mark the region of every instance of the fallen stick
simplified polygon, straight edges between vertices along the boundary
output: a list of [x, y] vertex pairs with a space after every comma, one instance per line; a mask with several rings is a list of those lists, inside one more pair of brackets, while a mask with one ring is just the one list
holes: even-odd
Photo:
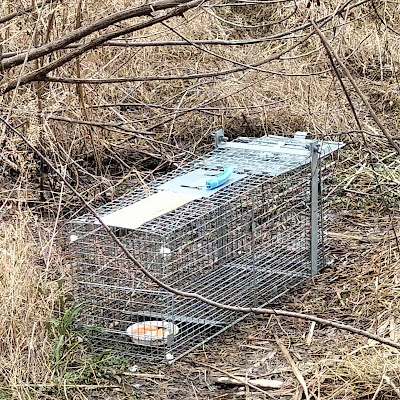
[[125, 372], [122, 374], [126, 376], [135, 377], [141, 379], [168, 379], [167, 375], [161, 374], [141, 373], [127, 372]]
[[259, 387], [264, 388], [277, 389], [281, 388], [284, 384], [284, 382], [279, 380], [272, 380], [260, 378], [254, 379], [249, 379], [245, 377], [241, 376], [236, 376], [233, 378], [226, 376], [216, 377], [210, 377], [215, 383], [231, 385], [237, 385], [241, 386], [246, 384], [250, 384]]
[[316, 323], [313, 321], [311, 324], [310, 328], [309, 333], [306, 340], [306, 343], [309, 347], [311, 344], [312, 339], [314, 332], [314, 328], [315, 330]]
[[295, 363], [288, 350], [283, 344], [281, 340], [275, 335], [275, 339], [279, 347], [280, 347], [281, 351], [285, 358], [288, 362], [291, 367], [294, 374], [296, 378], [302, 387], [307, 400], [311, 400], [309, 395], [307, 386], [305, 381], [299, 369]]

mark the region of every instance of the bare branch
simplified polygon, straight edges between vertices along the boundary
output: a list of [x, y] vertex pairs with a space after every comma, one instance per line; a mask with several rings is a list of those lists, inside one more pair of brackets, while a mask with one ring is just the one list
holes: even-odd
[[326, 74], [331, 69], [325, 69], [321, 71], [306, 73], [292, 74], [269, 70], [261, 70], [258, 66], [269, 62], [272, 60], [264, 60], [254, 64], [244, 64], [240, 63], [243, 67], [220, 71], [221, 72], [207, 72], [196, 74], [183, 75], [147, 76], [112, 78], [98, 78], [94, 79], [88, 78], [71, 78], [55, 76], [52, 76], [41, 79], [39, 76], [37, 80], [51, 82], [73, 84], [109, 84], [133, 82], [158, 81], [185, 80], [190, 80], [211, 77], [217, 77], [247, 70], [254, 70], [260, 72], [268, 73], [272, 75], [296, 77], [306, 77]]
[[[199, 74], [157, 76], [139, 77], [108, 78], [103, 79], [101, 78], [94, 79], [86, 78], [50, 77], [43, 77], [37, 76], [35, 79], [51, 82], [65, 83], [69, 83], [73, 84], [77, 83], [98, 84], [123, 83], [128, 82], [153, 81], [187, 80], [211, 77], [217, 77], [226, 75], [247, 70], [250, 68], [255, 68], [278, 59], [283, 55], [289, 52], [309, 39], [314, 34], [309, 34], [306, 38], [298, 42], [284, 51], [262, 60], [255, 63], [221, 71], [198, 73]], [[12, 90], [12, 88], [8, 90], [8, 86], [6, 91]]]
[[[185, 3], [164, 15], [129, 27], [106, 33], [70, 52], [45, 66], [23, 76], [18, 81], [17, 79], [11, 80], [3, 90], [3, 94], [15, 89], [19, 85], [23, 85], [33, 81], [45, 80], [46, 74], [56, 69], [77, 57], [98, 46], [110, 39], [116, 37], [142, 29], [151, 26], [175, 16], [181, 15], [186, 11], [199, 5], [203, 0], [193, 0]], [[173, 0], [176, 2], [182, 2], [182, 0]], [[79, 80], [73, 83], [80, 83]]]
[[[114, 13], [98, 20], [91, 24], [77, 29], [49, 43], [29, 51], [27, 61], [30, 61], [44, 56], [53, 52], [64, 48], [68, 45], [77, 41], [95, 32], [108, 27], [119, 22], [136, 17], [143, 16], [150, 16], [152, 12], [171, 8], [184, 5], [191, 2], [191, 0], [160, 0], [160, 1], [146, 4], [133, 8]], [[6, 59], [3, 62], [3, 68], [6, 70], [21, 64], [25, 61], [26, 54], [22, 53]], [[112, 36], [106, 40], [108, 40], [117, 36]]]
[[37, 9], [42, 7], [47, 4], [52, 2], [54, 0], [45, 0], [41, 3], [38, 3], [34, 6], [29, 7], [24, 9], [20, 9], [16, 11], [6, 15], [2, 17], [0, 17], [0, 24], [7, 22], [15, 18], [15, 17], [24, 15], [28, 14]]
[[[186, 41], [144, 41], [146, 42], [127, 40], [110, 40], [105, 42], [100, 46], [133, 48], [137, 47], [174, 46], [190, 46], [193, 44], [200, 45], [237, 46], [257, 44], [272, 41], [294, 39], [304, 37], [305, 34], [294, 36], [295, 33], [301, 32], [311, 27], [311, 23], [306, 23], [290, 30], [273, 35], [253, 39], [239, 40], [226, 40], [220, 39], [198, 40], [194, 40], [189, 43]], [[351, 6], [347, 7], [352, 0], [348, 0], [345, 4], [338, 8], [335, 14], [341, 14], [345, 9], [350, 10], [370, 1], [371, 0], [363, 0]], [[20, 50], [22, 51], [6, 52], [0, 56], [0, 60], [24, 56], [27, 50]], [[82, 43], [73, 43], [71, 42], [48, 52], [48, 54], [56, 50], [61, 50], [80, 47]], [[36, 56], [34, 52], [42, 48], [38, 48], [36, 49], [32, 49], [28, 59], [28, 61], [41, 56], [40, 55]], [[326, 22], [332, 18], [332, 15], [321, 18], [315, 21], [320, 24]], [[73, 42], [80, 40], [80, 38], [73, 40]], [[6, 66], [6, 61], [4, 61], [2, 65]], [[73, 31], [70, 35], [77, 31]], [[63, 39], [61, 38], [56, 41]]]
[[[190, 46], [194, 44], [202, 46], [205, 45], [228, 46], [238, 46], [258, 44], [271, 41], [282, 40], [289, 40], [304, 37], [305, 34], [295, 36], [291, 35], [299, 30], [296, 28], [295, 30], [286, 32], [276, 35], [268, 36], [254, 39], [240, 40], [225, 40], [221, 39], [199, 40], [194, 40], [189, 43], [186, 41], [173, 40], [169, 41], [147, 41], [117, 40], [110, 40], [100, 45], [103, 47], [117, 47], [130, 48], [145, 47]], [[20, 51], [6, 52], [0, 55], [0, 59], [4, 59], [16, 56], [17, 55], [25, 54], [27, 50], [22, 50]], [[64, 47], [63, 50], [66, 49], [78, 48], [83, 43], [73, 43]]]
[[[271, 59], [262, 60], [257, 63], [246, 65], [232, 60], [228, 60], [242, 66], [233, 69], [215, 72], [206, 72], [198, 74], [193, 74], [181, 76], [170, 76], [119, 78], [90, 79], [80, 78], [46, 77], [47, 73], [55, 69], [88, 51], [101, 45], [113, 38], [153, 25], [158, 22], [164, 21], [174, 15], [181, 15], [185, 10], [196, 6], [200, 1], [182, 4], [180, 8], [165, 16], [153, 19], [152, 21], [139, 24], [103, 35], [86, 44], [82, 45], [74, 51], [72, 51], [38, 70], [32, 72], [21, 77], [20, 84], [22, 85], [36, 80], [75, 84], [79, 83], [96, 84], [104, 84], [143, 81], [151, 81], [160, 80], [165, 81], [183, 79], [196, 79], [204, 77], [214, 77], [242, 71], [249, 69], [255, 69], [264, 72], [285, 76], [306, 76], [323, 74], [329, 71], [327, 70], [313, 73], [299, 74], [288, 74], [281, 72], [262, 70], [257, 67], [271, 61]], [[342, 12], [362, 5], [371, 0], [363, 0], [353, 5], [349, 6], [350, 0], [349, 0], [332, 14], [320, 19], [321, 26], [325, 24], [329, 21], [336, 15]], [[17, 80], [13, 80], [3, 89], [3, 93], [7, 93], [15, 88], [17, 84]], [[312, 25], [310, 23], [302, 25], [303, 29]], [[301, 27], [297, 27], [291, 32], [298, 31]], [[173, 0], [180, 3], [184, 0]], [[6, 59], [3, 63], [7, 63], [10, 59]], [[307, 40], [310, 36], [308, 35], [303, 41]], [[194, 44], [191, 41], [187, 44]]]
[[[82, 50], [78, 52], [79, 49], [72, 54], [68, 54], [67, 56], [61, 57], [62, 60], [59, 59], [45, 67], [26, 75], [21, 78], [21, 85], [37, 80], [50, 82], [69, 83], [74, 84], [78, 83], [97, 84], [119, 83], [145, 81], [157, 81], [184, 80], [221, 76], [246, 70], [250, 67], [257, 67], [277, 59], [301, 44], [312, 35], [308, 35], [306, 39], [292, 46], [283, 52], [253, 64], [226, 70], [186, 75], [148, 76], [150, 77], [131, 77], [98, 79], [82, 78], [50, 77], [46, 77], [46, 73], [53, 69], [57, 68], [64, 63], [69, 61], [75, 57], [80, 55]], [[8, 84], [3, 93], [6, 93], [12, 90], [16, 87], [17, 81], [13, 80]], [[89, 46], [93, 42], [89, 42], [85, 47]], [[146, 24], [148, 24], [155, 21], [151, 21]]]

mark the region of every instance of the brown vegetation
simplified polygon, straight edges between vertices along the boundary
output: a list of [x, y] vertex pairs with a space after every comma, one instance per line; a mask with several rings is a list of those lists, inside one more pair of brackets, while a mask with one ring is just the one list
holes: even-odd
[[[222, 126], [229, 135], [291, 134], [297, 130], [308, 130], [317, 137], [348, 142], [336, 175], [328, 185], [332, 218], [328, 239], [331, 267], [301, 291], [286, 298], [282, 307], [347, 323], [400, 342], [398, 311], [400, 164], [395, 147], [400, 144], [399, 127], [400, 6], [397, 2], [376, 0], [332, 2], [257, 1], [194, 2], [171, 0], [147, 3], [119, 0], [100, 2], [96, 0], [47, 0], [42, 2], [5, 0], [0, 5], [0, 81], [1, 93], [0, 116], [25, 135], [31, 143], [43, 152], [82, 196], [96, 205], [110, 200], [133, 185], [140, 185], [211, 147], [210, 133]], [[0, 398], [92, 398], [94, 389], [125, 400], [142, 392], [143, 398], [188, 398], [186, 376], [192, 380], [193, 398], [251, 396], [216, 387], [204, 372], [211, 373], [205, 362], [237, 375], [266, 376], [286, 380], [283, 391], [267, 390], [277, 398], [301, 398], [301, 386], [273, 337], [278, 334], [303, 376], [310, 395], [322, 399], [378, 399], [399, 397], [399, 358], [395, 350], [332, 328], [317, 327], [309, 340], [310, 324], [297, 320], [258, 319], [242, 324], [235, 342], [229, 339], [236, 330], [169, 370], [151, 371], [148, 377], [123, 375], [126, 367], [121, 360], [91, 358], [82, 351], [81, 341], [71, 330], [67, 320], [75, 312], [63, 303], [68, 297], [69, 275], [63, 247], [63, 224], [72, 214], [81, 212], [82, 204], [68, 187], [18, 137], [0, 126]], [[313, 20], [339, 57], [330, 59], [311, 21]], [[351, 78], [382, 124], [381, 128], [351, 83]], [[333, 61], [349, 97], [334, 72]], [[266, 395], [251, 389], [254, 398]], [[131, 385], [137, 381], [142, 387], [136, 391]], [[62, 309], [61, 316], [54, 320], [55, 312]]]

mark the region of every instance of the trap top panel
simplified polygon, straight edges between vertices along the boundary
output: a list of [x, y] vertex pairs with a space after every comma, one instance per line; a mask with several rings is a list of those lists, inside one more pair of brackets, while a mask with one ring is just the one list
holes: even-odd
[[[144, 188], [135, 188], [129, 193], [101, 207], [97, 211], [107, 225], [122, 228], [133, 229], [154, 234], [164, 235], [181, 227], [203, 215], [213, 208], [218, 207], [249, 192], [272, 177], [286, 173], [310, 163], [311, 156], [310, 147], [313, 143], [318, 145], [319, 154], [321, 158], [335, 151], [344, 146], [343, 142], [318, 142], [304, 138], [306, 133], [298, 132], [294, 138], [275, 136], [266, 136], [259, 138], [240, 137], [233, 141], [222, 144], [212, 152], [201, 159], [186, 165], [151, 182]], [[231, 168], [233, 172], [228, 180], [213, 190], [208, 190], [204, 187], [207, 178], [220, 174], [227, 167]], [[90, 214], [86, 214], [70, 222], [80, 224], [93, 223], [97, 225], [99, 221]]]
[[283, 137], [279, 136], [266, 136], [258, 138], [239, 137], [234, 141], [221, 144], [213, 153], [211, 157], [205, 157], [194, 165], [199, 167], [221, 169], [228, 165], [234, 168], [235, 172], [242, 173], [265, 174], [272, 176], [276, 176], [297, 168], [310, 162], [310, 144], [315, 143], [318, 147], [321, 158], [332, 152], [333, 152], [344, 146], [344, 143], [340, 142], [327, 141], [319, 142], [305, 138], [306, 133], [301, 132], [297, 132], [294, 138]]

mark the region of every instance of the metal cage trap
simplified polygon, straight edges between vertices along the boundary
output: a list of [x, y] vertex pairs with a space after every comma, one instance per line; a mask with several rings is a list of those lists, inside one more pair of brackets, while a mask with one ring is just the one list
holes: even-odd
[[[249, 307], [266, 305], [317, 272], [324, 265], [322, 194], [323, 160], [329, 159], [344, 144], [340, 142], [319, 142], [306, 139], [306, 133], [297, 132], [293, 138], [270, 136], [258, 138], [240, 137], [228, 143], [220, 131], [215, 134], [216, 149], [211, 153], [152, 182], [144, 189], [138, 188], [97, 210], [103, 221], [111, 229], [135, 258], [159, 279], [177, 289], [197, 293], [214, 301], [234, 306]], [[82, 314], [82, 324], [87, 327], [94, 349], [114, 349], [138, 362], [157, 362], [176, 360], [243, 319], [245, 315], [209, 305], [198, 300], [179, 297], [159, 287], [136, 268], [92, 215], [84, 215], [71, 221], [70, 237], [77, 280], [76, 297], [87, 304]]]

